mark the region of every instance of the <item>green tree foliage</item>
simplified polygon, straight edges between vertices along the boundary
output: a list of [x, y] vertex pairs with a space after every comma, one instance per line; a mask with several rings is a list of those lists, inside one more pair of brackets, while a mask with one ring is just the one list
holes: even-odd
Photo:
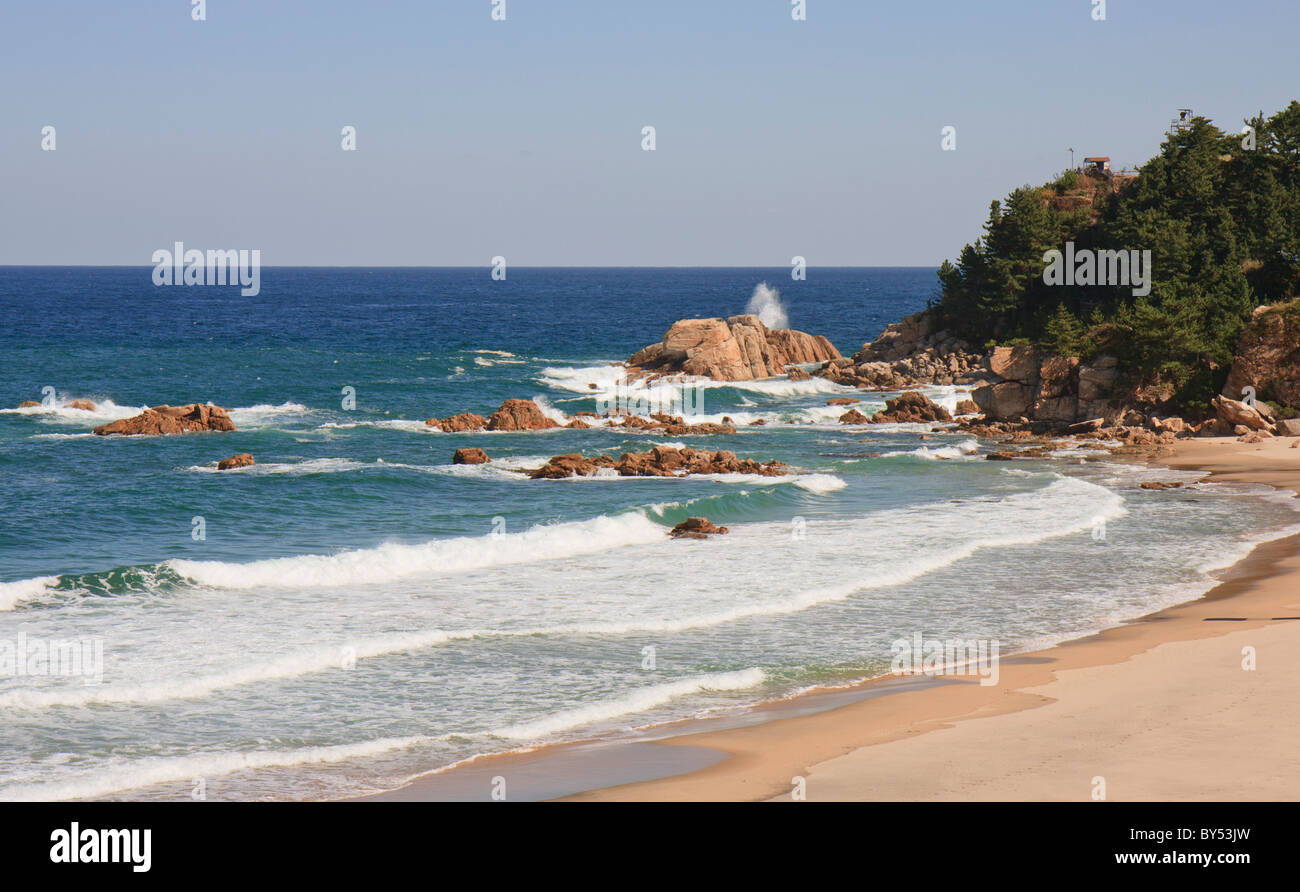
[[[1106, 175], [1070, 171], [1045, 187], [1019, 187], [1003, 202], [993, 202], [982, 238], [963, 248], [954, 264], [946, 261], [939, 271], [941, 294], [936, 309], [947, 327], [972, 343], [1029, 338], [1055, 353], [1114, 352], [1137, 377], [1171, 383], [1182, 402], [1207, 401], [1231, 361], [1233, 344], [1255, 307], [1300, 294], [1300, 102], [1266, 118], [1261, 114], [1245, 122], [1254, 132], [1254, 148], [1247, 147], [1247, 134], [1226, 134], [1201, 116], [1166, 137], [1159, 154], [1142, 166], [1136, 179], [1117, 181]], [[1151, 251], [1151, 292], [1134, 297], [1132, 286], [1044, 284], [1045, 252], [1073, 242], [1076, 249]]]

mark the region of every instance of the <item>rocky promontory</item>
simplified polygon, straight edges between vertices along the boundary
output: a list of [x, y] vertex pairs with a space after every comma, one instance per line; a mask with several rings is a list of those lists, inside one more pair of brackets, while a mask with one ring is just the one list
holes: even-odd
[[659, 343], [648, 345], [627, 360], [626, 365], [633, 377], [656, 377], [675, 374], [684, 374], [726, 381], [752, 380], [788, 374], [790, 366], [840, 359], [840, 354], [827, 338], [789, 329], [768, 329], [756, 315], [746, 314], [726, 318], [685, 319], [673, 323]]

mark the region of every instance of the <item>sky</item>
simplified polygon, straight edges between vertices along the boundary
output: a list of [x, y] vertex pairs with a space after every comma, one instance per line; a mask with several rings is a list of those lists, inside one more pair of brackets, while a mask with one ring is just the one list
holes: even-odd
[[[193, 0], [15, 2], [0, 5], [0, 265], [148, 265], [159, 248], [258, 249], [265, 265], [487, 266], [496, 255], [517, 266], [787, 266], [799, 255], [811, 266], [934, 266], [979, 236], [990, 203], [1021, 184], [1045, 182], [1085, 155], [1109, 154], [1115, 166], [1135, 166], [1154, 154], [1177, 108], [1188, 107], [1232, 131], [1260, 109], [1269, 115], [1300, 96], [1300, 2], [1289, 0], [1107, 0], [1104, 20], [1094, 20], [1094, 0], [806, 0], [806, 21], [794, 21], [791, 0], [505, 0], [505, 21], [492, 20], [493, 0], [207, 0], [205, 21], [192, 19]], [[356, 127], [356, 151], [342, 149], [343, 127]], [[655, 151], [642, 150], [645, 126], [655, 127]], [[942, 130], [955, 127], [956, 149], [942, 149]], [[41, 148], [46, 126], [55, 127], [55, 150]]]

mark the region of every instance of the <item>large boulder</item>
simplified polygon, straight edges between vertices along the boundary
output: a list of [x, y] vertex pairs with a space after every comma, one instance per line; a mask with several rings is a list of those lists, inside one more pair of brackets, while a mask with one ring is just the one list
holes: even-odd
[[255, 465], [255, 459], [251, 454], [243, 453], [222, 460], [218, 462], [217, 469], [221, 471], [234, 469], [251, 466]]
[[558, 423], [544, 415], [536, 403], [530, 400], [510, 399], [502, 403], [499, 409], [488, 418], [486, 427], [490, 431], [517, 431], [543, 430], [561, 427]]
[[459, 448], [453, 453], [452, 464], [478, 464], [490, 462], [490, 458], [482, 449], [476, 448]]
[[1211, 404], [1215, 411], [1221, 425], [1231, 429], [1239, 425], [1251, 430], [1268, 430], [1272, 425], [1271, 418], [1265, 415], [1259, 406], [1250, 406], [1243, 402], [1218, 395], [1212, 399]]
[[997, 347], [989, 355], [989, 363], [991, 371], [1000, 378], [1025, 384], [1035, 384], [1039, 375], [1040, 365], [1038, 353], [1032, 345], [1020, 345], [1012, 347]]
[[225, 409], [213, 405], [190, 404], [176, 407], [164, 405], [149, 408], [137, 416], [119, 420], [94, 428], [94, 433], [98, 435], [162, 435], [204, 431], [235, 431], [236, 428]]
[[627, 364], [633, 371], [652, 375], [687, 374], [728, 381], [749, 380], [786, 374], [788, 365], [823, 362], [841, 358], [839, 352], [826, 338], [788, 329], [770, 330], [754, 315], [746, 314], [727, 318], [687, 319], [673, 323], [660, 343], [647, 346], [628, 359]]
[[1026, 415], [1033, 401], [1034, 390], [1032, 386], [1014, 381], [1006, 381], [993, 385], [986, 385], [972, 390], [972, 398], [986, 416], [992, 419], [1013, 418]]
[[869, 421], [873, 423], [923, 423], [952, 421], [952, 417], [947, 409], [935, 403], [923, 394], [915, 391], [909, 391], [897, 397], [886, 401], [886, 408], [874, 414]]

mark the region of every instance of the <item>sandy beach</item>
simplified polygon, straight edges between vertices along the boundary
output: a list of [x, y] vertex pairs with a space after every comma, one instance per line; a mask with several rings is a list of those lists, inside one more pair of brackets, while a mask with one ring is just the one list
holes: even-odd
[[[679, 776], [600, 789], [569, 797], [573, 800], [791, 800], [796, 777], [805, 779], [807, 800], [1088, 800], [1103, 797], [1110, 800], [1300, 800], [1300, 773], [1294, 769], [1295, 741], [1300, 725], [1294, 705], [1300, 697], [1300, 536], [1265, 543], [1223, 574], [1222, 582], [1204, 597], [1081, 640], [1004, 659], [998, 684], [986, 687], [967, 680], [861, 700], [842, 707], [741, 728], [685, 734], [653, 745], [714, 748], [729, 755], [708, 768]], [[1180, 442], [1153, 461], [1173, 469], [1207, 471], [1210, 479], [1259, 483], [1300, 491], [1300, 451], [1290, 451], [1293, 440], [1280, 438], [1253, 445], [1224, 438]]]

